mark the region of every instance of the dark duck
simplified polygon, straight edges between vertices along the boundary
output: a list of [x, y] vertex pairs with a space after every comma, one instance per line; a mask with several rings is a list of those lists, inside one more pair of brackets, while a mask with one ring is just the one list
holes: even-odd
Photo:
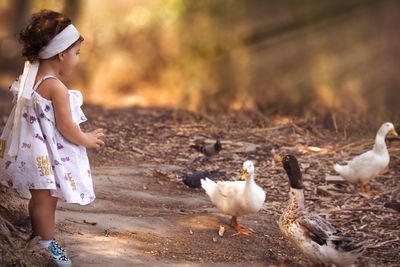
[[222, 147], [219, 137], [216, 141], [214, 144], [207, 145], [201, 144], [195, 144], [190, 146], [190, 147], [195, 149], [199, 152], [206, 156], [206, 157], [210, 157], [216, 155], [221, 151]]
[[206, 177], [212, 180], [217, 177], [225, 176], [225, 172], [224, 172], [217, 170], [213, 170], [211, 171], [198, 171], [188, 174], [190, 173], [183, 173], [182, 178], [183, 183], [189, 187], [192, 188], [201, 188], [201, 179], [205, 179]]
[[291, 243], [316, 265], [322, 265], [349, 266], [357, 259], [363, 248], [361, 244], [344, 237], [328, 222], [319, 216], [306, 210], [304, 206], [304, 194], [303, 189], [302, 176], [297, 159], [292, 155], [288, 155], [283, 158], [283, 166], [289, 179], [290, 190], [288, 203], [278, 222], [279, 227], [282, 233], [288, 238]]

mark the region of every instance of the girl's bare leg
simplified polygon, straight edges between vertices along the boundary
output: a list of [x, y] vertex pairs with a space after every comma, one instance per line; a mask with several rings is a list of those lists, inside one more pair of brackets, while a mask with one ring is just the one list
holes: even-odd
[[50, 190], [44, 189], [32, 190], [34, 189], [30, 190], [32, 197], [29, 202], [28, 206], [29, 214], [31, 218], [32, 229], [34, 234], [40, 236], [42, 240], [51, 240], [54, 238], [55, 226], [55, 213], [57, 202], [57, 198], [51, 196]]

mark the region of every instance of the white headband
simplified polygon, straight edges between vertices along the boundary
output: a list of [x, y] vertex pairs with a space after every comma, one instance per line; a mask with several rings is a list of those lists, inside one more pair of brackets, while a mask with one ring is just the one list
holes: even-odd
[[[37, 61], [33, 63], [26, 61], [23, 72], [20, 78], [17, 103], [14, 114], [14, 122], [12, 128], [12, 135], [11, 142], [8, 148], [7, 154], [10, 156], [17, 156], [20, 144], [22, 112], [23, 108], [26, 104], [26, 101], [31, 99], [34, 84], [40, 63]], [[79, 39], [81, 35], [74, 26], [70, 24], [52, 39], [47, 46], [43, 47], [39, 53], [39, 59], [47, 59], [64, 51]]]
[[75, 27], [71, 24], [68, 26], [59, 33], [51, 40], [47, 46], [43, 47], [39, 53], [39, 58], [42, 59], [47, 59], [60, 53], [67, 49], [70, 46], [80, 38], [80, 34]]

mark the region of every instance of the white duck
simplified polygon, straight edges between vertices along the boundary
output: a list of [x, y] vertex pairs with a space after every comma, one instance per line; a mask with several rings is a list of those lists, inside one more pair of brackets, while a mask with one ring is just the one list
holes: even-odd
[[255, 169], [252, 161], [244, 161], [241, 178], [246, 180], [244, 181], [223, 181], [215, 183], [215, 182], [207, 178], [201, 180], [201, 187], [205, 190], [211, 201], [216, 207], [219, 210], [224, 214], [232, 216], [231, 221], [231, 226], [237, 230], [241, 234], [249, 236], [253, 233], [248, 229], [240, 225], [237, 221], [237, 217], [240, 216], [251, 213], [257, 213], [262, 207], [266, 197], [266, 194], [262, 188], [255, 183], [254, 178], [254, 173]]
[[366, 183], [371, 179], [382, 173], [387, 167], [389, 163], [390, 159], [388, 151], [386, 146], [385, 139], [386, 135], [390, 134], [397, 135], [397, 134], [392, 123], [386, 122], [380, 127], [378, 131], [375, 139], [375, 143], [372, 150], [370, 150], [354, 158], [345, 165], [334, 164], [335, 171], [341, 175], [347, 182], [352, 183], [359, 183], [360, 191], [366, 193], [371, 194], [367, 187]]
[[291, 242], [297, 248], [315, 264], [321, 265], [347, 266], [353, 263], [363, 249], [362, 244], [353, 241], [346, 237], [340, 236], [340, 232], [335, 229], [331, 224], [319, 216], [306, 210], [304, 206], [304, 195], [301, 174], [297, 159], [291, 155], [283, 157], [283, 166], [289, 178], [290, 190], [290, 196], [288, 204], [278, 222], [279, 227], [281, 231]]

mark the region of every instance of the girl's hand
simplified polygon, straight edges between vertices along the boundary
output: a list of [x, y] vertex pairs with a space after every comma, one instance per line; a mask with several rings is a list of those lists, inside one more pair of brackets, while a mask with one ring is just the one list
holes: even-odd
[[93, 131], [86, 133], [85, 134], [87, 138], [88, 141], [86, 147], [89, 148], [99, 148], [99, 147], [104, 145], [105, 144], [103, 140], [99, 139], [104, 136], [103, 129], [100, 128]]

